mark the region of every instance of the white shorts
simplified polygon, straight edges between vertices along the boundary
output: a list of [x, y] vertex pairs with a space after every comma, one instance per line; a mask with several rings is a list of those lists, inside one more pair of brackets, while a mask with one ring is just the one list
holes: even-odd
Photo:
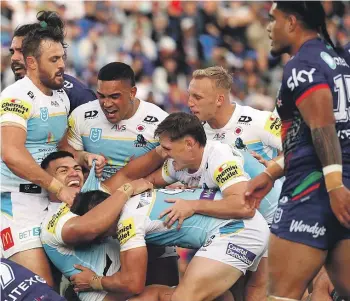
[[[230, 225], [229, 224], [209, 234], [209, 238], [203, 246], [196, 252], [195, 256], [203, 257], [222, 262], [240, 270], [244, 275], [247, 270], [252, 271], [256, 271], [260, 261], [267, 248], [269, 236], [270, 232], [267, 223], [261, 214], [257, 210], [254, 217], [250, 219], [239, 221]], [[226, 226], [231, 226], [235, 230], [228, 234], [229, 231], [225, 231]], [[240, 228], [238, 223], [242, 223]]]
[[31, 249], [42, 247], [40, 236], [40, 226], [47, 212], [46, 208], [47, 208], [49, 202], [47, 197], [42, 195], [11, 192], [2, 192], [1, 195], [1, 256], [7, 258], [19, 252]]

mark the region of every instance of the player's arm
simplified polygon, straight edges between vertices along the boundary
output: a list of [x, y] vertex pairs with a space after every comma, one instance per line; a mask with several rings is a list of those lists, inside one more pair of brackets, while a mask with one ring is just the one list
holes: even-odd
[[[7, 98], [1, 94], [1, 110], [0, 114], [1, 132], [2, 141], [1, 146], [1, 156], [2, 160], [11, 171], [17, 176], [30, 182], [38, 185], [57, 195], [60, 200], [67, 203], [71, 204], [76, 193], [74, 189], [68, 187], [64, 187], [61, 183], [41, 168], [34, 159], [25, 146], [27, 135], [27, 122], [32, 113], [32, 103], [26, 101], [13, 98], [14, 97]], [[15, 105], [17, 105], [19, 109], [13, 111], [9, 110], [5, 110], [5, 108], [11, 108]]]
[[127, 200], [133, 195], [152, 188], [152, 184], [145, 180], [141, 179], [123, 185], [104, 201], [82, 216], [77, 216], [68, 220], [63, 226], [61, 236], [64, 243], [71, 245], [78, 245], [84, 242], [90, 242], [100, 235], [108, 230], [115, 222]]
[[164, 187], [177, 181], [176, 177], [176, 173], [174, 168], [173, 165], [173, 159], [169, 159], [164, 162], [164, 163], [161, 168], [158, 169], [148, 176], [145, 178], [149, 181], [156, 187]]
[[[105, 186], [109, 192], [113, 192], [117, 189], [123, 184], [139, 178], [146, 177], [162, 165], [165, 159], [160, 149], [160, 146], [157, 146], [157, 148], [131, 161], [124, 167], [111, 177], [103, 182], [103, 186]], [[148, 176], [148, 181], [152, 182]]]
[[120, 256], [121, 270], [111, 276], [105, 276], [97, 275], [91, 271], [85, 268], [75, 267], [84, 271], [71, 277], [71, 280], [74, 284], [76, 289], [80, 291], [92, 289], [97, 290], [105, 290], [111, 292], [121, 292], [133, 294], [138, 294], [142, 292], [145, 285], [147, 266], [147, 251], [145, 239], [145, 223], [144, 216], [137, 216], [124, 212], [119, 221], [118, 228], [118, 238], [120, 242], [121, 250]]

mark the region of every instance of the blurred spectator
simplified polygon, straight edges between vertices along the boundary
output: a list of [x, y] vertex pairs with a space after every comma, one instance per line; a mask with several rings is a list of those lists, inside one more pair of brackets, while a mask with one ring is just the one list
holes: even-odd
[[[280, 84], [283, 64], [288, 60], [288, 56], [274, 58], [269, 54], [270, 42], [266, 30], [271, 2], [243, 1], [102, 1], [65, 0], [48, 1], [1, 1], [1, 83], [3, 87], [15, 81], [8, 63], [8, 50], [14, 28], [20, 24], [36, 21], [36, 14], [39, 10], [46, 9], [56, 10], [66, 22], [66, 40], [69, 45], [67, 52], [67, 69], [70, 74], [75, 74], [93, 89], [95, 88], [97, 71], [102, 66], [113, 61], [121, 61], [132, 66], [135, 72], [140, 98], [153, 102], [170, 111], [186, 109], [187, 88], [193, 70], [219, 64], [233, 73], [234, 83], [232, 91], [232, 100], [258, 108], [272, 110], [276, 94]], [[350, 42], [350, 5], [348, 1], [323, 1], [327, 17], [327, 26], [332, 40], [338, 45], [344, 45]]]

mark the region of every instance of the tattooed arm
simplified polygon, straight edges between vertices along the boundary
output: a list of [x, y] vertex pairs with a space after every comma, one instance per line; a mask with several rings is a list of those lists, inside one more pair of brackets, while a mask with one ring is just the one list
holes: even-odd
[[[309, 127], [310, 128], [313, 142], [317, 155], [323, 167], [331, 165], [342, 165], [342, 158], [341, 149], [335, 126], [335, 119], [333, 109], [333, 100], [331, 92], [328, 88], [322, 88], [311, 93], [298, 104], [298, 108], [304, 120]], [[341, 172], [332, 172], [327, 183], [326, 179], [326, 185], [329, 192], [331, 206], [334, 213], [340, 222], [345, 226], [350, 228], [350, 192], [345, 186], [343, 188]]]

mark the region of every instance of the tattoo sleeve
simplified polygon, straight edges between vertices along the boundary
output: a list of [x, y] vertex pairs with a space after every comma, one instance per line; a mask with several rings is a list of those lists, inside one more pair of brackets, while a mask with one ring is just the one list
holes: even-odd
[[333, 164], [342, 164], [342, 156], [340, 144], [339, 139], [336, 132], [334, 123], [320, 128], [311, 129], [311, 133], [314, 147], [323, 167]]

